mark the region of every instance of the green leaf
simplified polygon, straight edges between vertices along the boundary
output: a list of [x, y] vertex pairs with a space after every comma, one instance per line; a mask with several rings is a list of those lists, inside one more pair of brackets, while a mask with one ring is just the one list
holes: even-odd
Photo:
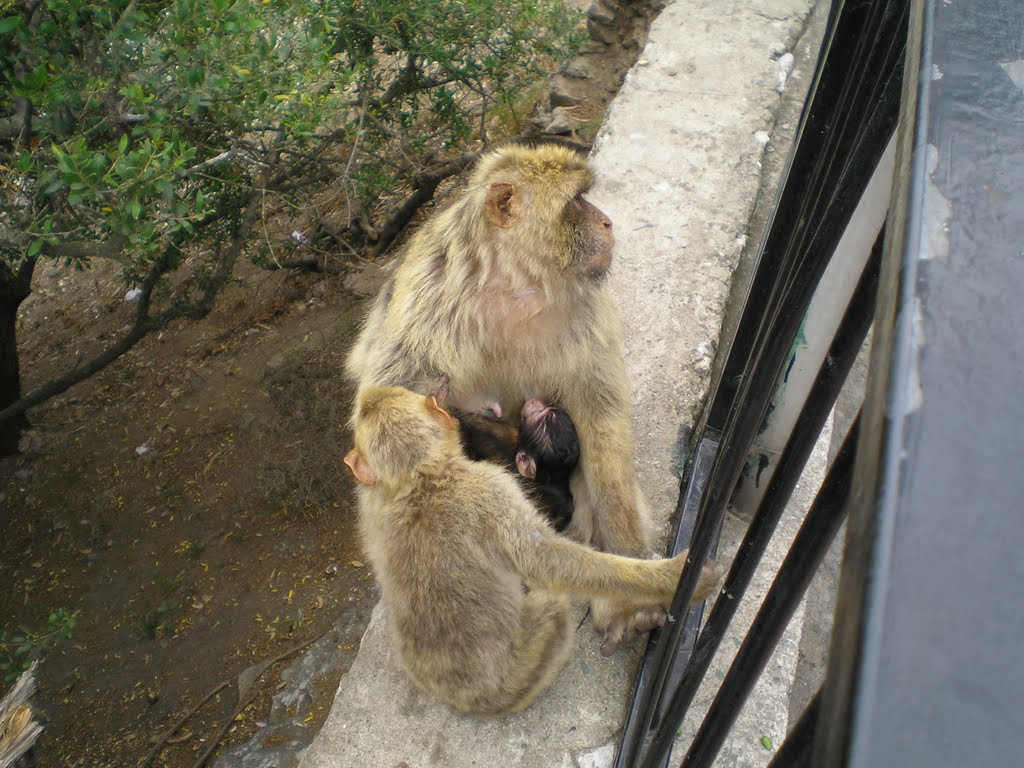
[[123, 154], [126, 150], [128, 146], [128, 138], [127, 134], [122, 134], [119, 141], [118, 145], [118, 149], [119, 153]]
[[142, 206], [140, 202], [136, 199], [132, 199], [129, 203], [129, 212], [133, 219], [137, 219], [141, 217], [142, 211]]
[[43, 239], [37, 238], [30, 243], [27, 253], [27, 257], [33, 257], [40, 253], [41, 250], [44, 243]]
[[0, 19], [0, 34], [7, 34], [13, 31], [21, 24], [22, 20], [20, 16], [13, 16]]

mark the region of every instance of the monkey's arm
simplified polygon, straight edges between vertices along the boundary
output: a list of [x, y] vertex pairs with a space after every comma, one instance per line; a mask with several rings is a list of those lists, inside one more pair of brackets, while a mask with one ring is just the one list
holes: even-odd
[[[627, 598], [637, 601], [670, 602], [686, 559], [686, 551], [672, 559], [646, 560], [599, 552], [558, 535], [546, 527], [536, 526], [527, 537], [520, 539], [510, 552], [515, 566], [528, 584], [555, 592], [565, 592], [588, 597], [612, 597]], [[702, 600], [713, 591], [717, 583], [717, 576], [713, 570], [705, 567], [702, 571], [694, 597], [694, 603]]]

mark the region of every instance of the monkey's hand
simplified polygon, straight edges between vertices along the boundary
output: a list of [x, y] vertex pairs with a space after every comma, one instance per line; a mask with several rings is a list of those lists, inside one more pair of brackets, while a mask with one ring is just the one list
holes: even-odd
[[621, 643], [628, 642], [639, 633], [644, 633], [664, 625], [667, 617], [667, 610], [661, 605], [649, 604], [624, 603], [620, 601], [602, 598], [592, 601], [591, 614], [596, 628], [605, 635], [601, 650], [602, 655], [611, 656]]
[[[614, 653], [620, 643], [629, 642], [636, 634], [645, 632], [664, 625], [667, 617], [667, 606], [649, 603], [626, 603], [604, 599], [595, 599], [591, 606], [594, 623], [598, 630], [604, 632], [604, 642], [601, 649], [602, 655], [609, 656]], [[720, 585], [724, 575], [724, 569], [712, 560], [706, 560], [703, 564], [690, 605], [696, 604], [712, 596]], [[673, 559], [681, 572], [688, 554], [684, 551]]]

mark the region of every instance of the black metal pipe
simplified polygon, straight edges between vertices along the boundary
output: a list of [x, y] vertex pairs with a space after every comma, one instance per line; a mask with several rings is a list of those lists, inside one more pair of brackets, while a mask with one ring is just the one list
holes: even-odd
[[[682, 719], [702, 681], [718, 647], [758, 566], [831, 409], [862, 346], [873, 317], [884, 234], [884, 227], [877, 237], [860, 279], [786, 445], [734, 559], [718, 600], [714, 604], [703, 631], [699, 636], [673, 697]], [[670, 713], [666, 712], [662, 717], [671, 724]]]
[[[706, 436], [698, 442], [675, 513], [675, 521], [666, 554], [671, 557], [685, 549], [692, 536], [701, 495], [715, 454], [718, 449], [718, 442], [712, 438]], [[651, 634], [633, 685], [630, 698], [632, 703], [627, 716], [613, 768], [633, 768], [635, 757], [632, 748], [639, 746], [641, 739], [638, 703], [642, 698], [640, 694], [650, 686], [658, 670], [652, 663], [654, 651], [660, 641], [661, 631], [656, 628]], [[677, 658], [688, 658], [698, 634], [705, 604], [690, 607], [684, 620], [685, 626], [682, 634]], [[671, 688], [679, 684], [683, 670], [678, 664], [673, 664], [666, 672], [665, 684]], [[624, 749], [623, 745], [629, 745], [631, 749]]]
[[[846, 502], [849, 496], [860, 425], [858, 414], [803, 523], [737, 654], [682, 763], [682, 768], [702, 768], [712, 766], [751, 689], [756, 683], [845, 518]], [[670, 747], [676, 731], [671, 724], [682, 719], [684, 713], [674, 700], [665, 721], [656, 731], [650, 747], [651, 760]]]
[[[865, 46], [876, 42], [876, 34], [870, 26], [870, 12], [879, 4], [838, 0], [832, 7], [815, 75], [783, 177], [787, 184], [780, 189], [758, 250], [758, 264], [743, 303], [743, 309], [722, 375], [717, 383], [706, 423], [716, 430], [723, 431], [728, 413], [739, 400], [736, 396], [750, 364], [751, 351], [759, 346], [764, 320], [776, 311], [779, 285], [787, 284], [793, 271], [792, 245], [802, 243], [800, 233], [814, 217], [813, 211], [821, 208], [833, 195], [839, 173], [831, 173], [836, 151], [842, 151], [851, 144], [851, 137], [837, 135], [847, 124], [845, 119], [851, 109], [872, 106], [868, 97], [856, 97], [850, 89], [862, 80]], [[870, 162], [869, 158], [861, 156], [859, 162]]]

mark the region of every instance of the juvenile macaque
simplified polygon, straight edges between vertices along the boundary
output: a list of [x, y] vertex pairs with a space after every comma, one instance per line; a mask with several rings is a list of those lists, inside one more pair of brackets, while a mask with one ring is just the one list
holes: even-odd
[[[367, 388], [360, 397], [354, 448], [344, 459], [359, 482], [360, 526], [368, 558], [381, 585], [397, 646], [407, 672], [418, 687], [464, 713], [502, 713], [524, 709], [555, 679], [568, 658], [573, 634], [567, 594], [626, 598], [638, 603], [668, 604], [672, 597], [687, 553], [668, 560], [642, 560], [598, 552], [556, 534], [528, 500], [512, 475], [494, 463], [470, 461], [462, 451], [457, 423], [433, 398], [395, 387]], [[715, 586], [716, 574], [704, 568], [694, 600], [703, 599]]]
[[[645, 558], [652, 552], [646, 506], [635, 479], [629, 395], [623, 357], [622, 329], [604, 281], [611, 264], [614, 239], [610, 220], [584, 197], [594, 179], [585, 157], [568, 147], [546, 144], [533, 147], [518, 145], [505, 146], [482, 156], [466, 186], [450, 206], [434, 215], [413, 235], [394, 274], [375, 301], [346, 368], [361, 393], [372, 386], [400, 385], [427, 395], [442, 372], [450, 377], [448, 405], [462, 412], [477, 412], [492, 398], [515, 413], [530, 398], [558, 404], [571, 416], [580, 440], [580, 461], [570, 481], [575, 508], [568, 534], [603, 551]], [[594, 603], [592, 615], [610, 650], [626, 635], [651, 628], [664, 619], [661, 609], [600, 600]], [[358, 405], [352, 419], [358, 424]]]

